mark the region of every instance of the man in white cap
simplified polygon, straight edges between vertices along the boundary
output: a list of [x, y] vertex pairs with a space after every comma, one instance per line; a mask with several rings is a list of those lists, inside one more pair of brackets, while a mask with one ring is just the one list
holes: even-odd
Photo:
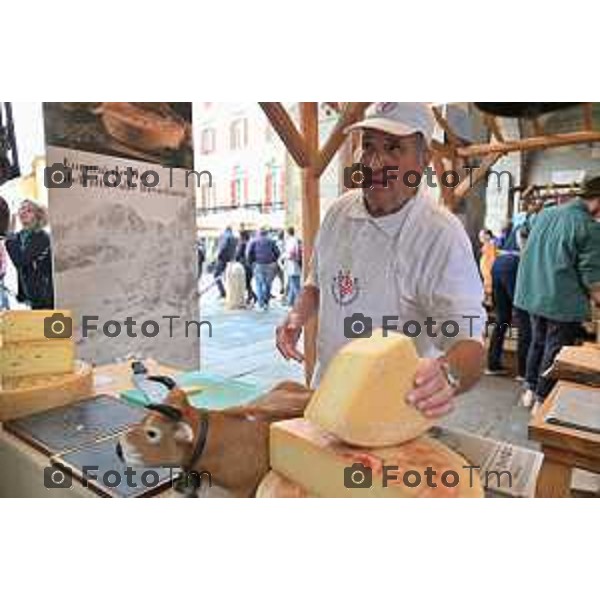
[[[460, 221], [433, 200], [427, 187], [433, 183], [428, 169], [434, 122], [430, 107], [423, 103], [376, 103], [369, 108], [364, 120], [350, 127], [360, 131], [362, 152], [361, 164], [369, 168], [362, 189], [351, 189], [332, 205], [320, 228], [302, 293], [282, 324], [277, 329], [277, 347], [285, 358], [301, 361], [305, 358], [296, 348], [303, 326], [318, 312], [317, 363], [312, 385], [317, 385], [327, 365], [337, 351], [353, 337], [364, 337], [370, 329], [392, 324], [400, 331], [412, 336], [421, 358], [413, 390], [407, 400], [429, 416], [440, 416], [452, 410], [454, 397], [474, 384], [481, 374], [483, 359], [482, 331], [485, 323], [482, 286], [468, 237]], [[355, 183], [362, 178], [355, 173], [346, 173]]]

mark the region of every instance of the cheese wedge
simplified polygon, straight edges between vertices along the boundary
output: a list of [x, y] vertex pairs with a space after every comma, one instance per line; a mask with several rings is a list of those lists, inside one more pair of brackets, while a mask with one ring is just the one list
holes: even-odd
[[[17, 310], [0, 312], [0, 339], [3, 344], [30, 341], [46, 341], [46, 328], [50, 335], [66, 335], [68, 331], [68, 326], [72, 316], [71, 311], [57, 310]], [[63, 330], [63, 323], [67, 329]], [[60, 318], [61, 314], [64, 320]]]
[[[302, 487], [308, 495], [331, 498], [346, 497], [364, 498], [369, 497], [419, 498], [432, 497], [483, 497], [483, 492], [477, 471], [473, 470], [465, 459], [438, 441], [425, 437], [418, 438], [399, 446], [373, 449], [365, 449], [348, 446], [303, 418], [273, 423], [270, 429], [270, 465], [273, 470]], [[262, 493], [269, 489], [264, 485]]]
[[413, 387], [419, 357], [411, 339], [399, 334], [390, 334], [384, 338], [382, 329], [373, 332], [372, 337], [353, 340], [339, 351], [329, 365], [305, 412], [305, 417], [325, 430], [331, 432], [347, 443], [367, 447], [373, 447], [399, 444], [423, 434], [435, 423], [406, 402], [407, 395]]

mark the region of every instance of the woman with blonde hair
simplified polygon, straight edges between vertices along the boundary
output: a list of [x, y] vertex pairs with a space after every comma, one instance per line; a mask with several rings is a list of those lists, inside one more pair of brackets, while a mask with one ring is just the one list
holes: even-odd
[[32, 309], [54, 309], [54, 295], [52, 273], [52, 261], [50, 237], [44, 229], [48, 222], [46, 209], [31, 200], [24, 200], [18, 210], [18, 216], [22, 226], [21, 230], [16, 233], [9, 234], [6, 241], [6, 249], [18, 273], [18, 301], [30, 305]]

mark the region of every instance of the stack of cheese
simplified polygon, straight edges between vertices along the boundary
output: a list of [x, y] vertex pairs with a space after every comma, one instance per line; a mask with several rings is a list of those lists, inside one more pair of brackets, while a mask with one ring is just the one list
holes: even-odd
[[[92, 370], [90, 366], [75, 360], [75, 351], [73, 337], [48, 337], [62, 334], [63, 330], [60, 319], [54, 311], [0, 311], [0, 421], [16, 418], [55, 406], [67, 404], [75, 400], [91, 395], [93, 387], [92, 382]], [[68, 325], [72, 315], [67, 311], [60, 311], [66, 327], [63, 333], [68, 333]]]
[[[369, 338], [357, 339], [344, 346], [333, 360], [305, 412], [305, 418], [278, 422], [270, 426], [270, 471], [257, 490], [258, 497], [423, 497], [482, 496], [479, 481], [472, 485], [465, 469], [466, 461], [444, 445], [423, 435], [432, 425], [432, 421], [406, 402], [407, 393], [413, 388], [418, 359], [412, 340], [399, 334], [384, 336], [382, 330], [378, 330]], [[461, 474], [460, 484], [452, 487], [440, 484], [440, 476], [449, 469]], [[437, 487], [430, 486], [425, 473], [429, 467], [437, 473]], [[406, 482], [403, 477], [408, 471], [420, 473], [419, 485], [413, 472]]]

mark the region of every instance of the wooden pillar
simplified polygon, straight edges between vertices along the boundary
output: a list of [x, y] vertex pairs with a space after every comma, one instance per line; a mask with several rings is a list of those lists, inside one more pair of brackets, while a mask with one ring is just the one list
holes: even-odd
[[[313, 252], [315, 238], [320, 224], [320, 192], [319, 175], [316, 170], [316, 164], [310, 164], [302, 169], [302, 235], [305, 259], [303, 263], [303, 269], [307, 268]], [[314, 102], [300, 102], [301, 126], [304, 140], [310, 156], [318, 156], [319, 148], [318, 109], [318, 103]], [[316, 339], [318, 324], [317, 317], [306, 325], [304, 333], [305, 374], [307, 385], [310, 384], [314, 370], [316, 359]]]

